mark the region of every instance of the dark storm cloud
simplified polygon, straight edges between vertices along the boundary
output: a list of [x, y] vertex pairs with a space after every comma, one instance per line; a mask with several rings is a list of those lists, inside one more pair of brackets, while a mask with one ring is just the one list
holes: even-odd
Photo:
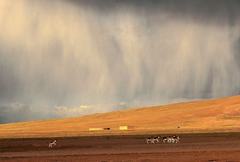
[[89, 8], [93, 8], [99, 12], [108, 13], [114, 12], [119, 9], [134, 10], [139, 13], [143, 12], [147, 12], [147, 14], [155, 14], [161, 11], [166, 12], [164, 13], [174, 14], [174, 18], [175, 17], [186, 19], [189, 18], [198, 21], [202, 21], [208, 23], [214, 22], [215, 23], [226, 23], [222, 21], [227, 17], [229, 21], [229, 23], [233, 24], [237, 16], [239, 19], [239, 13], [240, 1], [236, 0], [177, 0], [120, 0], [103, 0], [105, 1], [91, 0], [87, 1], [81, 0], [66, 0], [66, 2], [71, 3]]
[[[126, 106], [139, 106], [161, 104], [192, 99], [211, 98], [239, 94], [240, 86], [240, 17], [240, 1], [226, 0], [198, 0], [194, 1], [186, 0], [168, 0], [164, 1], [138, 0], [127, 1], [123, 0], [83, 1], [63, 0], [43, 1], [29, 0], [12, 2], [4, 0], [0, 2], [0, 105], [5, 105], [0, 107], [0, 122], [28, 120], [53, 117], [60, 117], [110, 111], [121, 108], [121, 102], [127, 102]], [[14, 105], [10, 103], [20, 103]]]

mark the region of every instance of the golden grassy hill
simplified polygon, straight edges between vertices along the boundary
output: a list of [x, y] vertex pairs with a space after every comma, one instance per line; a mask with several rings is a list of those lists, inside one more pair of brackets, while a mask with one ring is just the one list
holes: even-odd
[[[61, 119], [41, 121], [24, 122], [7, 124], [0, 124], [0, 138], [23, 137], [41, 137], [64, 136], [100, 135], [113, 134], [133, 134], [156, 133], [179, 133], [202, 132], [240, 132], [240, 96], [235, 96], [219, 99], [198, 101], [174, 104], [163, 106], [158, 106], [143, 108], [118, 111], [107, 113], [90, 115], [82, 117], [74, 118]], [[112, 129], [110, 130], [91, 132], [87, 129], [95, 127], [107, 127]], [[126, 125], [131, 126], [131, 129], [127, 131], [119, 131], [118, 129], [120, 125]]]

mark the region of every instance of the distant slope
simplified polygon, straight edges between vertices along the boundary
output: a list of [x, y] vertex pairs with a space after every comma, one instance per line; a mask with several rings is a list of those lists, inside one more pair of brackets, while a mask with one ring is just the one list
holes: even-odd
[[[195, 132], [211, 132], [240, 131], [240, 96], [235, 96], [219, 99], [198, 101], [174, 104], [163, 106], [159, 106], [119, 111], [101, 114], [89, 115], [84, 117], [63, 119], [40, 121], [26, 122], [6, 124], [0, 124], [0, 138], [21, 137], [41, 137], [64, 136], [98, 135], [115, 134], [132, 134], [155, 133], [172, 133]], [[110, 132], [106, 130], [105, 131], [89, 132], [88, 128], [103, 127], [111, 128]], [[120, 125], [128, 125], [132, 127], [130, 131], [119, 131], [118, 129]]]

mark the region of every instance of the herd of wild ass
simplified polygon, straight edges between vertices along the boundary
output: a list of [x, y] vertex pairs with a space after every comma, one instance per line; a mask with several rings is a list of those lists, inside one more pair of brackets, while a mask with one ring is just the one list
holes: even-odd
[[[164, 143], [176, 143], [180, 142], [180, 137], [178, 136], [170, 136], [166, 137], [166, 136], [161, 138], [160, 136], [155, 136], [157, 137], [152, 137], [146, 138], [146, 143], [148, 144], [152, 144], [159, 143], [161, 141]], [[57, 145], [57, 141], [55, 139], [54, 141], [49, 143], [48, 147], [51, 148], [52, 148]]]
[[180, 142], [180, 137], [178, 136], [174, 136], [162, 137], [162, 138], [159, 136], [155, 137], [152, 137], [146, 138], [146, 143], [148, 144], [152, 144], [159, 143], [161, 141], [164, 143], [176, 143]]

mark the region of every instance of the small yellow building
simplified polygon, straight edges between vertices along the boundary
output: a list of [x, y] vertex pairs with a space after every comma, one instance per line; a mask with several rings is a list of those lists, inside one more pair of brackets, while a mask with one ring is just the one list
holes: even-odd
[[128, 130], [129, 128], [129, 126], [125, 125], [121, 126], [119, 126], [119, 130]]
[[89, 128], [89, 131], [103, 131], [105, 129], [103, 128]]

